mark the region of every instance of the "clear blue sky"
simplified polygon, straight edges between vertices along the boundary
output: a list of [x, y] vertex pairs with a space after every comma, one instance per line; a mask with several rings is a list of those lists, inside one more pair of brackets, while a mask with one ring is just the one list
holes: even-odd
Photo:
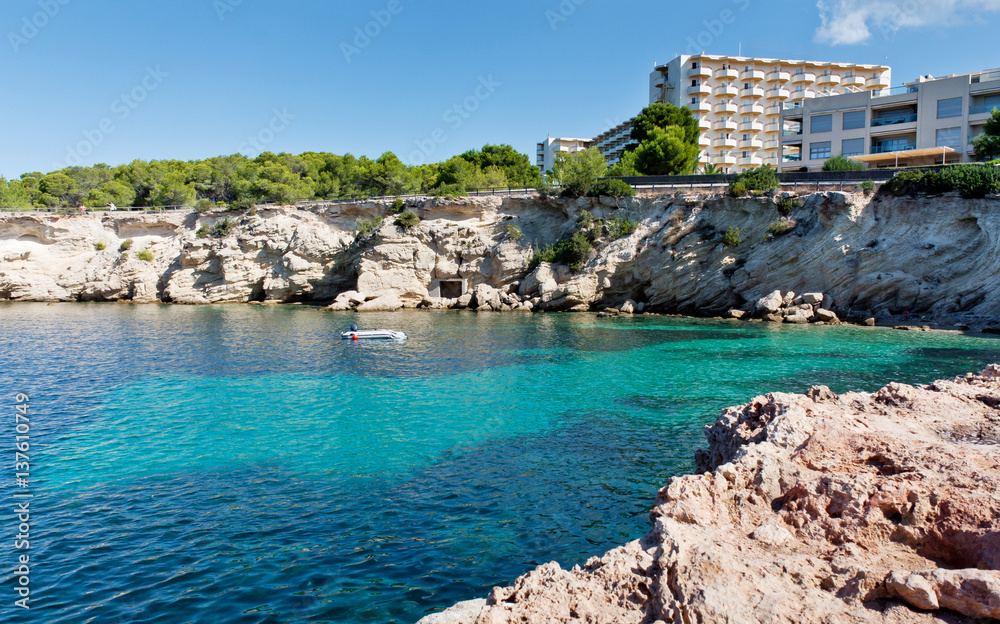
[[[288, 0], [281, 2], [262, 0], [4, 0], [0, 48], [4, 88], [0, 106], [0, 174], [11, 178], [30, 171], [49, 171], [63, 164], [123, 163], [135, 159], [193, 159], [232, 153], [326, 151], [375, 157], [391, 149], [405, 161], [438, 161], [486, 143], [509, 143], [534, 159], [534, 145], [546, 136], [592, 136], [638, 112], [647, 103], [648, 75], [655, 63], [669, 61], [701, 35], [708, 53], [756, 56], [891, 64], [896, 84], [928, 73], [937, 75], [1000, 67], [995, 44], [1000, 0], [705, 0], [697, 3], [662, 0], [506, 0], [502, 2], [411, 0]], [[726, 9], [734, 12], [735, 21], [713, 34], [710, 28]], [[355, 41], [358, 27], [377, 35]], [[473, 109], [445, 114], [467, 101]], [[373, 10], [385, 24], [374, 24]]]

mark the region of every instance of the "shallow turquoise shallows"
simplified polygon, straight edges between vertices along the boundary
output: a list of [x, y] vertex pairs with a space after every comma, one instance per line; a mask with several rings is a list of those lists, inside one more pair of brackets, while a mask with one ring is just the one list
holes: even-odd
[[[818, 383], [838, 390], [873, 390], [890, 381], [921, 383], [980, 369], [1000, 359], [1000, 341], [950, 334], [844, 327], [771, 326], [649, 317], [607, 320], [591, 315], [517, 315], [413, 312], [359, 317], [304, 308], [0, 304], [3, 406], [0, 447], [14, 444], [14, 393], [31, 395], [31, 607], [27, 614], [13, 609], [14, 550], [7, 546], [0, 621], [71, 623], [411, 622], [458, 601], [479, 597], [550, 559], [569, 567], [643, 534], [654, 493], [672, 476], [692, 470], [694, 449], [703, 444], [702, 429], [724, 408], [770, 391], [802, 391]], [[404, 330], [411, 338], [403, 343], [355, 343], [338, 339], [350, 323]], [[15, 489], [11, 464], [0, 475], [8, 506]], [[12, 514], [0, 514], [0, 531], [12, 535]]]

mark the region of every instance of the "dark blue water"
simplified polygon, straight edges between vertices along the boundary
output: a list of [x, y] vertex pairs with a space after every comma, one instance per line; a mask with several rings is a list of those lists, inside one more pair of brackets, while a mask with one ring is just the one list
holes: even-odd
[[[12, 509], [14, 492], [31, 492], [31, 551], [13, 549], [14, 514], [0, 514], [4, 545], [0, 622], [409, 622], [461, 600], [478, 597], [551, 559], [569, 567], [645, 533], [649, 504], [670, 476], [692, 470], [694, 449], [720, 409], [767, 391], [802, 391], [820, 382], [838, 391], [876, 388], [891, 380], [925, 382], [978, 369], [1000, 358], [1000, 343], [990, 339], [854, 328], [780, 327], [657, 318], [601, 320], [591, 315], [487, 315], [413, 312], [361, 317], [359, 323], [403, 329], [412, 337], [404, 344], [357, 344], [339, 341], [336, 333], [359, 317], [300, 308], [24, 304], [1, 306], [0, 446], [13, 448], [15, 392], [31, 395], [31, 488], [17, 490], [10, 460], [0, 476], [6, 509]], [[31, 554], [30, 611], [15, 608], [15, 557]]]

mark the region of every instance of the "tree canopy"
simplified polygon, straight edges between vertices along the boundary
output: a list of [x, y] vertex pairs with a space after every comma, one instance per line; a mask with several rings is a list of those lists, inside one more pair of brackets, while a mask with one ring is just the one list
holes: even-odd
[[290, 203], [301, 201], [431, 192], [447, 183], [463, 189], [515, 186], [531, 187], [541, 183], [541, 177], [526, 155], [519, 153], [508, 145], [486, 145], [480, 150], [471, 150], [442, 163], [408, 166], [390, 151], [374, 159], [320, 152], [306, 152], [298, 155], [266, 152], [254, 158], [237, 154], [192, 161], [166, 160], [136, 161], [116, 166], [69, 167], [45, 174], [38, 172], [26, 173], [16, 180], [0, 179], [0, 209], [43, 207], [101, 207], [113, 203], [119, 206], [147, 206], [192, 205], [199, 202], [245, 208], [257, 203]]
[[974, 138], [972, 142], [975, 149], [976, 157], [980, 160], [991, 160], [1000, 157], [1000, 109], [994, 108], [990, 119], [986, 122], [983, 134]]
[[563, 193], [570, 196], [579, 197], [587, 193], [607, 170], [606, 162], [603, 156], [598, 150], [592, 148], [587, 150], [571, 153], [561, 153], [557, 154], [552, 170], [552, 174], [555, 179], [563, 188]]
[[638, 143], [630, 145], [627, 149], [635, 154], [635, 159], [628, 162], [621, 169], [625, 170], [630, 165], [640, 175], [685, 175], [693, 172], [697, 164], [700, 151], [698, 144], [699, 130], [696, 120], [687, 107], [677, 107], [667, 103], [654, 103], [642, 111], [635, 119], [632, 126], [631, 138]]

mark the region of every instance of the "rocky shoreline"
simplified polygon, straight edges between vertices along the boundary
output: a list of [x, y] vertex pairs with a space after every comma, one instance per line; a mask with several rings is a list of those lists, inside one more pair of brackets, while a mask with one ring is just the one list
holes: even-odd
[[495, 588], [487, 599], [468, 602], [422, 620], [420, 624], [587, 623], [594, 624], [712, 624], [985, 623], [1000, 618], [1000, 366], [992, 365], [980, 374], [919, 386], [891, 384], [875, 393], [848, 393], [838, 396], [825, 387], [814, 387], [805, 395], [769, 394], [740, 407], [726, 409], [706, 431], [709, 447], [697, 454], [699, 474], [677, 477], [661, 490], [651, 512], [652, 530], [642, 538], [567, 571], [554, 562], [541, 566], [505, 588]]
[[[1000, 201], [994, 197], [970, 201], [955, 194], [914, 198], [833, 192], [748, 198], [683, 193], [629, 199], [496, 197], [420, 200], [402, 208], [420, 216], [415, 226], [396, 224], [398, 206], [382, 201], [260, 208], [246, 213], [101, 213], [84, 216], [0, 214], [0, 301], [128, 301], [140, 303], [303, 303], [364, 312], [416, 308], [492, 311], [589, 311], [617, 314], [649, 312], [772, 322], [845, 322], [894, 325], [909, 317], [910, 323], [947, 328], [996, 326], [1000, 320], [1000, 290], [992, 287], [1000, 276]], [[579, 234], [587, 239], [577, 268], [531, 260], [539, 251]], [[737, 243], [724, 234], [738, 230]]]

